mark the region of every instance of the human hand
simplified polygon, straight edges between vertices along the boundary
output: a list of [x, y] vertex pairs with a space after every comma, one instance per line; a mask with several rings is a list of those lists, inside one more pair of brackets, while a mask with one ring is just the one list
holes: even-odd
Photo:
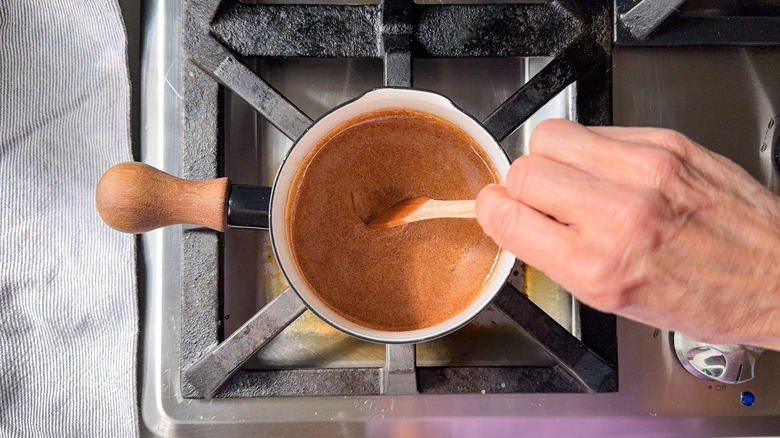
[[541, 271], [590, 306], [659, 327], [678, 331], [700, 341], [719, 343], [739, 343], [780, 349], [780, 201], [737, 165], [674, 131], [652, 128], [587, 127], [565, 120], [548, 120], [539, 125], [531, 136], [530, 154], [519, 158], [512, 164], [504, 186], [488, 186], [480, 192], [476, 202], [477, 218], [486, 233], [505, 249]]

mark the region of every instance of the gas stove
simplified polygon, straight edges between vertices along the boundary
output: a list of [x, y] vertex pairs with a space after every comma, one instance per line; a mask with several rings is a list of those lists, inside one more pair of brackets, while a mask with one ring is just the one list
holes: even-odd
[[[774, 123], [780, 110], [780, 38], [777, 5], [761, 1], [748, 8], [724, 2], [643, 1], [461, 2], [402, 1], [313, 3], [158, 0], [149, 8], [143, 78], [142, 160], [175, 175], [199, 180], [227, 176], [237, 184], [271, 185], [277, 169], [294, 140], [328, 110], [379, 86], [427, 88], [444, 94], [486, 126], [513, 159], [525, 153], [531, 131], [543, 118], [560, 117], [591, 124], [662, 126], [677, 129], [737, 162], [777, 193], [777, 136]], [[276, 436], [451, 436], [537, 434], [593, 435], [716, 436], [774, 435], [780, 432], [780, 355], [746, 348], [702, 345], [675, 334], [597, 312], [581, 304], [539, 272], [518, 262], [514, 274], [491, 306], [466, 327], [444, 338], [415, 345], [375, 345], [340, 333], [305, 310], [284, 301], [289, 292], [264, 231], [232, 229], [223, 234], [189, 225], [148, 232], [141, 241], [144, 296], [142, 416], [150, 432], [163, 436], [263, 435]]]

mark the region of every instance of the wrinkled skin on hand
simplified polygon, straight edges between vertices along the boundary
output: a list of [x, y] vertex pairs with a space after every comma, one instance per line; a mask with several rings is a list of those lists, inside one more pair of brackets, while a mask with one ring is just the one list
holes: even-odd
[[651, 128], [587, 127], [565, 120], [550, 120], [540, 124], [531, 137], [529, 154], [513, 162], [504, 186], [488, 186], [477, 196], [477, 217], [485, 232], [503, 247], [528, 264], [540, 270], [590, 306], [659, 327], [678, 331], [697, 340], [716, 343], [739, 343], [780, 349], [780, 202], [737, 165], [673, 131]]

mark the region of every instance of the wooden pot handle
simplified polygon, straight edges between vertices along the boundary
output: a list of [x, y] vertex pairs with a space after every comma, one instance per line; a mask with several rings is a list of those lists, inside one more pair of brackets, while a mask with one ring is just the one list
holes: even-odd
[[227, 227], [226, 211], [230, 183], [228, 178], [201, 181], [180, 179], [141, 162], [127, 162], [115, 165], [105, 172], [98, 184], [96, 191], [96, 204], [98, 212], [105, 223], [116, 230], [129, 233], [141, 233], [161, 227], [176, 224], [191, 224], [203, 226], [219, 231], [225, 231]]

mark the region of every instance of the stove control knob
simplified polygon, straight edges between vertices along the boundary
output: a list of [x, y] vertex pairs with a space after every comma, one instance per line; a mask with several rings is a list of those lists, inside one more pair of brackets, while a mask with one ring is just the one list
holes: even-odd
[[718, 344], [710, 344], [692, 340], [674, 331], [670, 336], [670, 342], [679, 362], [689, 373], [701, 379], [718, 381], [726, 383], [741, 383], [750, 380], [754, 377], [754, 368], [756, 359], [763, 352], [763, 348], [732, 344], [728, 345]]

